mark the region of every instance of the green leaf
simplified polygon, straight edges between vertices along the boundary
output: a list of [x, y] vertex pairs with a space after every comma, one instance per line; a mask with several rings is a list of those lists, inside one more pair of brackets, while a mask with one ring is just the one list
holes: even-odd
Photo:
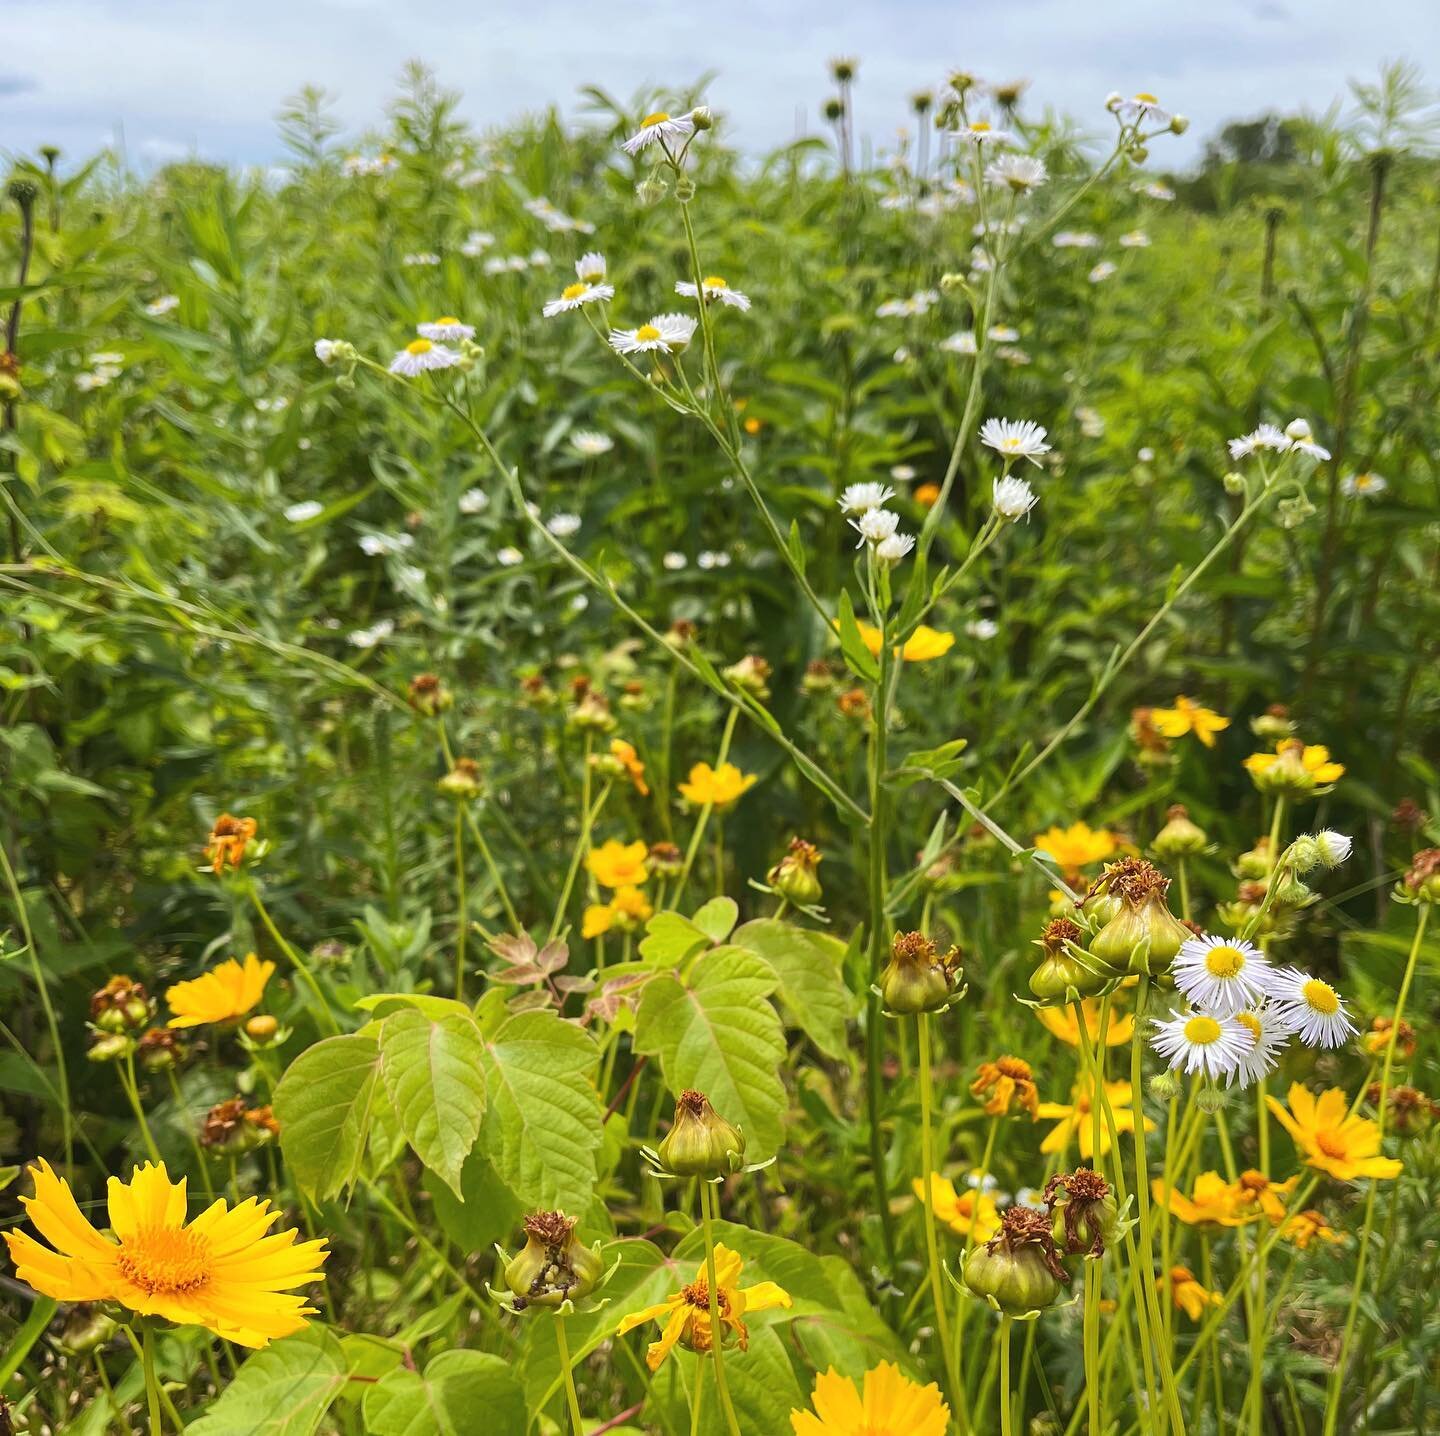
[[602, 1141], [601, 1108], [594, 1084], [599, 1051], [589, 1034], [548, 1010], [512, 1015], [485, 1043], [484, 1068], [489, 1104], [481, 1135], [481, 1146], [506, 1185], [524, 1205], [580, 1211], [588, 1209], [597, 1177], [596, 1155]]
[[339, 1341], [324, 1327], [312, 1326], [302, 1333], [280, 1340], [247, 1359], [214, 1406], [198, 1421], [186, 1427], [187, 1436], [310, 1436], [346, 1382], [346, 1367]]
[[866, 646], [860, 632], [848, 590], [841, 589], [838, 603], [838, 629], [842, 651], [847, 664], [856, 675], [869, 682], [878, 682], [880, 674], [879, 665]]
[[661, 966], [679, 967], [690, 955], [712, 944], [708, 934], [689, 919], [674, 911], [660, 911], [650, 918], [646, 925], [646, 936], [639, 942], [639, 952], [646, 961]]
[[486, 1105], [486, 1091], [482, 1067], [484, 1043], [477, 1025], [468, 1012], [448, 1013], [436, 1019], [419, 1010], [407, 1007], [386, 1017], [380, 1032], [381, 1071], [387, 1092], [408, 1142], [427, 1168], [435, 1172], [462, 1200], [460, 1172], [478, 1137]]
[[779, 983], [770, 965], [754, 953], [738, 947], [722, 947], [703, 954], [689, 971], [685, 984], [671, 973], [660, 974], [647, 985], [638, 1007], [635, 1051], [658, 1056], [666, 1083], [674, 1093], [690, 1087], [706, 1093], [721, 1116], [743, 1127], [748, 1139], [747, 1158], [760, 1160], [773, 1154], [781, 1138], [785, 1096], [779, 1073], [785, 1054], [783, 1028], [769, 997]]
[[527, 1422], [524, 1394], [508, 1363], [498, 1355], [463, 1349], [440, 1352], [426, 1366], [423, 1374], [403, 1368], [389, 1373], [366, 1393], [363, 1406], [367, 1431], [374, 1436], [465, 1436], [483, 1429], [487, 1436], [523, 1436]]
[[692, 921], [709, 939], [712, 944], [723, 943], [734, 928], [738, 915], [738, 905], [731, 897], [719, 896], [705, 903], [693, 916]]
[[[887, 776], [887, 780], [895, 784], [904, 785], [918, 781], [927, 776], [934, 780], [949, 778], [963, 767], [962, 755], [968, 740], [958, 737], [931, 749], [913, 751], [907, 755], [899, 770]], [[928, 775], [915, 770], [929, 770]]]
[[845, 944], [835, 937], [772, 919], [760, 919], [745, 924], [733, 933], [732, 942], [762, 957], [776, 975], [779, 999], [790, 1022], [804, 1031], [827, 1056], [841, 1060], [847, 1051], [847, 1022], [854, 1014], [857, 1003], [845, 983], [843, 973]]
[[357, 1033], [323, 1039], [299, 1055], [286, 1071], [274, 1094], [274, 1109], [281, 1126], [281, 1146], [292, 1175], [314, 1199], [321, 1202], [354, 1182], [359, 1173], [380, 1064], [380, 1047], [374, 1039]]
[[507, 1240], [526, 1209], [500, 1179], [489, 1159], [478, 1148], [471, 1152], [462, 1169], [458, 1197], [432, 1173], [426, 1173], [424, 1184], [433, 1201], [436, 1219], [447, 1236], [464, 1251], [486, 1251], [495, 1243]]

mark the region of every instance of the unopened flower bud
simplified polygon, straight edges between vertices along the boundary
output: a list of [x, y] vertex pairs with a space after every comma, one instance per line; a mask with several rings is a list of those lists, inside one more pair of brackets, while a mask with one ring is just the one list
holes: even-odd
[[136, 1053], [139, 1063], [146, 1071], [155, 1072], [172, 1068], [183, 1062], [189, 1051], [180, 1040], [177, 1032], [168, 1028], [151, 1028], [140, 1037], [136, 1045]]
[[788, 901], [798, 906], [811, 906], [818, 902], [823, 894], [817, 871], [822, 855], [817, 847], [802, 838], [794, 837], [785, 856], [767, 872], [767, 881], [772, 888]]
[[133, 1052], [135, 1043], [132, 1038], [123, 1032], [97, 1030], [86, 1053], [87, 1060], [96, 1063], [110, 1062], [123, 1060]]
[[635, 188], [636, 199], [644, 206], [651, 207], [662, 201], [668, 192], [668, 183], [660, 176], [650, 176], [638, 182]]
[[1186, 115], [1176, 114], [1171, 119], [1169, 128], [1172, 133], [1178, 136], [1184, 134], [1190, 126], [1190, 120]]
[[598, 1247], [587, 1247], [574, 1237], [577, 1220], [555, 1211], [531, 1213], [523, 1222], [526, 1241], [521, 1251], [506, 1264], [504, 1275], [505, 1283], [515, 1299], [513, 1304], [517, 1311], [529, 1305], [556, 1308], [568, 1301], [580, 1300], [594, 1290], [605, 1269]]
[[1247, 485], [1244, 475], [1237, 471], [1231, 471], [1222, 476], [1222, 485], [1226, 493], [1232, 496], [1239, 496], [1245, 493]]
[[676, 1175], [718, 1177], [732, 1174], [742, 1169], [746, 1142], [743, 1132], [716, 1113], [706, 1094], [687, 1088], [678, 1098], [672, 1127], [657, 1151], [663, 1169]]
[[1289, 716], [1289, 710], [1283, 705], [1276, 704], [1270, 706], [1264, 713], [1252, 719], [1249, 726], [1257, 737], [1275, 742], [1292, 737], [1296, 728]]
[[724, 676], [738, 687], [762, 700], [770, 695], [768, 680], [772, 671], [770, 663], [762, 656], [749, 654], [724, 670]]
[[[687, 175], [681, 175], [675, 181], [675, 198], [682, 204], [688, 204], [693, 200], [697, 191], [695, 182]], [[673, 339], [669, 341], [673, 351], [674, 345]]]
[[965, 1259], [962, 1276], [968, 1288], [1008, 1316], [1028, 1316], [1051, 1305], [1069, 1278], [1059, 1260], [1051, 1230], [1049, 1213], [1014, 1205], [1003, 1212], [1001, 1231], [986, 1243], [973, 1249]]
[[1273, 869], [1274, 863], [1268, 836], [1262, 836], [1256, 842], [1255, 846], [1238, 856], [1232, 870], [1237, 878], [1251, 882], [1263, 882], [1267, 881]]
[[714, 126], [714, 117], [712, 109], [708, 106], [701, 105], [692, 109], [690, 113], [690, 119], [696, 131], [701, 132], [709, 130]]
[[963, 273], [947, 272], [940, 277], [939, 287], [943, 293], [965, 292], [969, 290], [969, 283], [967, 278]]
[[1147, 1089], [1152, 1097], [1158, 1102], [1167, 1103], [1179, 1095], [1182, 1085], [1172, 1071], [1167, 1069], [1152, 1076], [1147, 1083]]
[[247, 1019], [244, 1028], [246, 1034], [254, 1043], [265, 1044], [274, 1040], [279, 1029], [278, 1021], [274, 1016], [267, 1014], [257, 1014]]
[[1210, 1115], [1217, 1113], [1225, 1107], [1227, 1100], [1225, 1092], [1221, 1089], [1211, 1085], [1207, 1085], [1198, 1092], [1195, 1099], [1197, 1108], [1203, 1113]]
[[456, 758], [453, 768], [437, 781], [437, 790], [442, 794], [458, 801], [469, 801], [477, 798], [482, 790], [478, 766], [475, 761], [466, 757]]
[[826, 100], [822, 107], [822, 115], [830, 123], [836, 123], [844, 116], [845, 108], [843, 101], [835, 96]]
[[1167, 862], [1172, 862], [1180, 858], [1199, 855], [1204, 852], [1207, 843], [1206, 834], [1189, 817], [1187, 809], [1182, 805], [1176, 804], [1167, 809], [1167, 821], [1152, 842], [1152, 847], [1158, 857]]
[[1059, 917], [1047, 923], [1038, 942], [1044, 955], [1029, 980], [1030, 991], [1041, 1003], [1070, 1004], [1082, 997], [1096, 993], [1108, 979], [1107, 975], [1086, 966], [1071, 949], [1082, 945], [1085, 935], [1083, 929], [1069, 918]]
[[890, 961], [880, 975], [878, 984], [885, 1008], [889, 1013], [902, 1014], [939, 1011], [950, 1005], [954, 999], [960, 976], [960, 950], [953, 946], [942, 956], [932, 941], [918, 931], [895, 934]]

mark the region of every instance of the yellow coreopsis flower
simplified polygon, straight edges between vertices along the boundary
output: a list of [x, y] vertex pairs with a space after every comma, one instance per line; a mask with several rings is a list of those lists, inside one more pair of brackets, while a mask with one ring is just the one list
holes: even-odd
[[654, 914], [653, 906], [640, 889], [634, 886], [618, 888], [608, 904], [594, 904], [586, 907], [582, 920], [582, 938], [589, 939], [600, 936], [615, 928], [625, 932], [634, 931]]
[[[1038, 1104], [1036, 1118], [1058, 1121], [1042, 1142], [1040, 1151], [1047, 1154], [1062, 1151], [1075, 1139], [1082, 1160], [1094, 1157], [1093, 1122], [1093, 1084], [1088, 1080], [1073, 1087], [1069, 1104], [1051, 1102]], [[1132, 1089], [1128, 1081], [1107, 1081], [1104, 1089], [1111, 1108], [1117, 1133], [1134, 1132], [1135, 1114], [1131, 1109]], [[1111, 1144], [1108, 1123], [1102, 1118], [1100, 1125], [1100, 1155], [1108, 1154]], [[1154, 1130], [1154, 1124], [1147, 1117], [1144, 1121], [1146, 1131]]]
[[1051, 856], [1064, 871], [1071, 872], [1089, 864], [1103, 860], [1113, 855], [1119, 845], [1115, 834], [1105, 829], [1092, 830], [1085, 822], [1077, 822], [1064, 829], [1054, 826], [1032, 839], [1035, 849]]
[[1162, 1178], [1152, 1180], [1151, 1191], [1158, 1205], [1167, 1206], [1172, 1215], [1185, 1224], [1201, 1228], [1213, 1228], [1239, 1226], [1258, 1215], [1257, 1211], [1243, 1209], [1241, 1193], [1212, 1169], [1197, 1176], [1190, 1198], [1178, 1190], [1168, 1189]]
[[1298, 1176], [1292, 1177], [1283, 1182], [1275, 1182], [1264, 1173], [1252, 1168], [1241, 1173], [1234, 1186], [1238, 1209], [1252, 1208], [1257, 1210], [1273, 1224], [1278, 1224], [1285, 1219], [1287, 1212], [1285, 1200], [1298, 1184]]
[[[925, 662], [940, 657], [949, 651], [955, 642], [955, 634], [920, 624], [904, 645], [894, 650], [901, 659], [908, 662]], [[873, 657], [879, 658], [881, 648], [881, 630], [862, 621], [856, 621], [862, 641]]]
[[649, 796], [650, 789], [645, 777], [645, 765], [639, 758], [635, 746], [626, 740], [614, 737], [610, 744], [610, 755], [620, 763], [639, 796]]
[[1328, 748], [1323, 745], [1305, 745], [1297, 739], [1287, 739], [1278, 741], [1275, 753], [1255, 753], [1246, 758], [1243, 765], [1258, 785], [1275, 785], [1278, 776], [1272, 772], [1277, 765], [1294, 769], [1294, 782], [1286, 783], [1286, 787], [1319, 787], [1335, 783], [1346, 771], [1345, 765], [1331, 761]]
[[1292, 1241], [1301, 1250], [1307, 1250], [1311, 1243], [1317, 1239], [1328, 1244], [1339, 1244], [1345, 1242], [1345, 1236], [1330, 1227], [1322, 1213], [1315, 1209], [1308, 1209], [1292, 1216], [1286, 1221], [1281, 1231], [1281, 1236]]
[[626, 844], [612, 838], [588, 853], [585, 862], [587, 871], [603, 886], [612, 888], [633, 887], [645, 883], [648, 878], [647, 858], [650, 849], [642, 839]]
[[791, 1410], [792, 1436], [944, 1436], [949, 1428], [950, 1411], [934, 1382], [923, 1387], [907, 1378], [896, 1365], [883, 1362], [865, 1373], [862, 1391], [857, 1389], [853, 1381], [838, 1374], [833, 1367], [823, 1375], [817, 1375], [812, 1397], [813, 1411]]
[[61, 1301], [114, 1301], [136, 1313], [205, 1328], [236, 1344], [257, 1348], [302, 1329], [314, 1311], [293, 1289], [318, 1279], [327, 1254], [322, 1240], [300, 1242], [295, 1228], [264, 1235], [280, 1214], [253, 1197], [234, 1207], [219, 1199], [186, 1224], [186, 1182], [172, 1183], [163, 1164], [136, 1167], [129, 1183], [109, 1179], [108, 1212], [113, 1238], [95, 1229], [81, 1212], [67, 1183], [42, 1159], [29, 1169], [36, 1195], [21, 1199], [32, 1223], [54, 1250], [21, 1231], [4, 1234], [19, 1278], [43, 1294]]
[[987, 1096], [983, 1109], [987, 1115], [996, 1116], [1008, 1114], [1013, 1104], [1027, 1112], [1034, 1119], [1038, 1103], [1038, 1092], [1029, 1063], [1019, 1058], [1007, 1055], [999, 1057], [993, 1062], [982, 1063], [977, 1070], [977, 1076], [970, 1089], [972, 1096]]
[[[1056, 1037], [1071, 1046], [1078, 1046], [1080, 1031], [1072, 1003], [1061, 1007], [1048, 1007], [1031, 1009], [1038, 1020]], [[1119, 1014], [1112, 1011], [1106, 1029], [1105, 1046], [1117, 1046], [1129, 1043], [1133, 1035], [1134, 1023], [1133, 1014]], [[1100, 1028], [1100, 1003], [1098, 998], [1087, 997], [1082, 1000], [1082, 1009], [1088, 1037], [1092, 1043], [1098, 1040]]]
[[[1183, 1266], [1173, 1266], [1169, 1274], [1173, 1302], [1176, 1308], [1183, 1310], [1191, 1320], [1197, 1322], [1201, 1320], [1207, 1306], [1221, 1305], [1223, 1299], [1220, 1293], [1205, 1288], [1189, 1269]], [[1165, 1276], [1156, 1277], [1156, 1284], [1163, 1294]]]
[[690, 769], [688, 781], [678, 785], [681, 796], [696, 806], [728, 807], [738, 800], [758, 779], [758, 775], [744, 774], [733, 763], [725, 762], [713, 769], [709, 763], [699, 762]]
[[[678, 1343], [699, 1354], [711, 1351], [711, 1323], [706, 1264], [702, 1261], [694, 1281], [659, 1303], [623, 1317], [615, 1332], [620, 1336], [652, 1320], [664, 1323], [661, 1338], [649, 1345], [646, 1364], [653, 1373]], [[722, 1333], [726, 1328], [736, 1336], [741, 1350], [748, 1348], [748, 1330], [743, 1319], [745, 1313], [793, 1305], [790, 1295], [773, 1282], [762, 1282], [742, 1290], [738, 1285], [743, 1264], [741, 1256], [720, 1243], [715, 1246], [715, 1271]]]
[[228, 959], [197, 978], [175, 984], [167, 990], [166, 1000], [174, 1014], [167, 1025], [173, 1029], [238, 1020], [258, 1004], [275, 969], [274, 961], [260, 961], [254, 953], [248, 953], [242, 964], [234, 959]]
[[1362, 1178], [1391, 1179], [1402, 1171], [1401, 1161], [1380, 1155], [1381, 1137], [1376, 1122], [1349, 1114], [1349, 1105], [1342, 1089], [1332, 1087], [1317, 1098], [1299, 1083], [1292, 1083], [1288, 1095], [1289, 1112], [1273, 1096], [1266, 1099], [1270, 1111], [1287, 1130], [1307, 1164], [1345, 1182]]
[[1149, 721], [1154, 728], [1166, 738], [1176, 739], [1193, 733], [1205, 747], [1215, 747], [1215, 734], [1229, 727], [1232, 721], [1180, 694], [1176, 698], [1174, 708], [1152, 708], [1148, 710]]
[[[938, 1173], [930, 1175], [931, 1196], [935, 1217], [958, 1235], [966, 1237], [973, 1235], [976, 1244], [987, 1241], [999, 1232], [1001, 1224], [999, 1210], [993, 1197], [977, 1188], [969, 1188], [962, 1193], [958, 1191], [949, 1179]], [[912, 1185], [916, 1198], [923, 1203], [925, 1198], [925, 1184], [921, 1178], [914, 1178]]]

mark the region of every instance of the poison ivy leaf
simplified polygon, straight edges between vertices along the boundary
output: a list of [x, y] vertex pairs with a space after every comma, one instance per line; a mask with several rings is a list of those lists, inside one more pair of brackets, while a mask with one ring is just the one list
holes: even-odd
[[662, 910], [649, 919], [646, 925], [646, 936], [639, 942], [639, 952], [648, 962], [658, 965], [675, 967], [696, 952], [712, 944], [709, 935], [691, 920], [676, 912]]
[[844, 943], [832, 936], [772, 919], [760, 919], [745, 924], [735, 931], [731, 941], [763, 958], [777, 977], [779, 998], [791, 1022], [802, 1029], [828, 1057], [840, 1059], [847, 1050], [846, 1022], [855, 1012], [856, 1001], [843, 980]]
[[599, 1050], [590, 1035], [548, 1010], [516, 1014], [485, 1040], [484, 1069], [489, 1105], [481, 1132], [481, 1146], [504, 1182], [524, 1205], [578, 1211], [588, 1208], [597, 1174], [596, 1155], [602, 1140], [601, 1109], [594, 1082]]
[[462, 1199], [459, 1174], [479, 1133], [487, 1099], [482, 1066], [485, 1042], [469, 1012], [447, 1013], [436, 1020], [419, 1009], [405, 1008], [386, 1017], [380, 1033], [381, 1070], [387, 1092], [408, 1141], [425, 1166], [436, 1173]]
[[248, 1358], [218, 1400], [201, 1419], [186, 1428], [187, 1436], [311, 1436], [345, 1383], [347, 1374], [343, 1353], [336, 1337], [323, 1327], [311, 1326], [307, 1330], [276, 1342]]
[[720, 947], [703, 955], [691, 968], [684, 983], [674, 974], [661, 973], [647, 985], [638, 1007], [635, 1051], [658, 1056], [667, 1085], [674, 1093], [690, 1087], [706, 1092], [719, 1114], [743, 1127], [748, 1139], [747, 1158], [762, 1159], [775, 1152], [781, 1137], [785, 1095], [779, 1072], [785, 1053], [783, 1027], [769, 998], [778, 981], [770, 965], [754, 953], [738, 947]]
[[281, 1146], [292, 1175], [314, 1199], [321, 1202], [352, 1183], [358, 1175], [368, 1129], [380, 1059], [380, 1047], [373, 1038], [357, 1033], [323, 1039], [300, 1054], [283, 1075], [274, 1095], [274, 1109], [281, 1126]]
[[692, 921], [695, 927], [699, 928], [714, 945], [724, 942], [734, 928], [738, 915], [738, 904], [731, 898], [721, 895], [705, 903], [693, 916]]
[[527, 1421], [524, 1393], [508, 1362], [496, 1355], [472, 1350], [442, 1351], [427, 1364], [423, 1374], [403, 1368], [389, 1373], [366, 1393], [363, 1407], [367, 1431], [374, 1436], [462, 1436], [483, 1429], [487, 1436], [523, 1436]]

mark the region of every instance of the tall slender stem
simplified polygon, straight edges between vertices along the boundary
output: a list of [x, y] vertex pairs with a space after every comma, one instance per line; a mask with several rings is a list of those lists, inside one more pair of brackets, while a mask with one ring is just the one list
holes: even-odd
[[948, 1313], [941, 1276], [934, 1203], [933, 1184], [936, 1176], [933, 1131], [930, 1013], [917, 1013], [917, 1029], [919, 1058], [918, 1081], [921, 1112], [921, 1132], [925, 1230], [929, 1279], [936, 1316], [936, 1327], [945, 1363], [948, 1388], [963, 1428], [962, 1403], [956, 1368], [955, 1352], [951, 1339]]
[[123, 1060], [123, 1068], [122, 1083], [143, 1137], [151, 1161], [158, 1165], [163, 1163], [139, 1097], [133, 1054], [127, 1053]]
[[1004, 1314], [1001, 1319], [999, 1332], [1000, 1352], [1000, 1422], [1002, 1436], [1013, 1436], [1014, 1428], [1013, 1397], [1011, 1371], [1012, 1318]]
[[455, 871], [457, 919], [455, 972], [455, 995], [457, 1001], [465, 1002], [466, 943], [468, 923], [468, 903], [462, 803], [456, 801], [453, 823], [453, 840]]
[[301, 955], [280, 933], [260, 895], [258, 886], [251, 882], [248, 887], [252, 903], [271, 937], [288, 959], [296, 972], [309, 991], [317, 1007], [317, 1016], [330, 1035], [339, 1035], [340, 1027], [316, 979]]
[[573, 1376], [573, 1366], [565, 1328], [565, 1315], [557, 1310], [554, 1315], [554, 1328], [572, 1428], [574, 1436], [584, 1436], [584, 1426]]
[[151, 1436], [161, 1436], [162, 1428], [160, 1405], [160, 1392], [155, 1366], [153, 1335], [148, 1325], [142, 1329], [141, 1342], [143, 1375], [147, 1398], [148, 1416]]
[[723, 1332], [720, 1313], [719, 1291], [717, 1283], [711, 1205], [713, 1190], [709, 1182], [701, 1178], [699, 1189], [706, 1255], [707, 1295], [709, 1310], [711, 1341], [717, 1388], [730, 1436], [741, 1436], [728, 1388], [725, 1372], [722, 1344]]

